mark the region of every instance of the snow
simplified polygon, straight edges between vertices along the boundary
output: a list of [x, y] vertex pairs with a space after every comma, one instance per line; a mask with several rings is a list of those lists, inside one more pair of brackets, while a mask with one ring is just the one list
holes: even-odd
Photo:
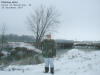
[[[59, 59], [57, 56], [57, 59], [56, 57], [54, 61], [55, 67], [55, 75], [100, 75], [100, 51], [93, 51], [87, 52], [76, 49], [72, 49], [62, 55]], [[0, 71], [0, 74], [3, 75], [44, 75], [43, 71], [44, 69], [44, 62], [43, 64], [35, 65], [25, 65], [27, 66], [21, 65], [23, 66], [19, 65], [11, 65], [4, 69], [4, 71]], [[47, 74], [45, 75], [52, 75], [49, 73]]]
[[5, 55], [3, 56], [7, 56], [9, 53], [6, 51], [2, 51], [2, 53]]
[[58, 69], [61, 68], [65, 69], [64, 70], [60, 70], [61, 72], [59, 73], [66, 73], [62, 75], [99, 75], [100, 73], [100, 61], [99, 56], [100, 58], [100, 51], [91, 52], [87, 53], [82, 51], [80, 51], [77, 49], [73, 49], [71, 50], [67, 53], [66, 53], [60, 58], [63, 58], [58, 61], [60, 62], [56, 61], [57, 64], [59, 64], [63, 66], [58, 66], [56, 65]]
[[35, 47], [28, 43], [20, 42], [9, 42], [11, 46], [12, 45], [15, 49], [15, 47], [24, 47], [30, 50], [34, 50], [36, 52], [40, 54], [42, 53], [41, 50], [35, 48]]

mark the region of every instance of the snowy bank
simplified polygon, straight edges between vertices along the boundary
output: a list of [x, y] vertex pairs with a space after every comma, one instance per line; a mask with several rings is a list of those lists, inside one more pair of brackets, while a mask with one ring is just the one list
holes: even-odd
[[37, 53], [41, 54], [42, 53], [41, 50], [35, 48], [35, 47], [28, 43], [20, 42], [9, 42], [9, 44], [15, 48], [16, 47], [24, 47], [30, 50], [32, 50], [36, 52]]
[[[55, 62], [54, 60], [55, 66], [55, 75], [100, 75], [100, 51], [95, 51], [87, 52], [81, 51], [77, 49], [73, 49], [71, 50], [70, 50], [62, 55], [60, 58], [56, 58]], [[32, 74], [37, 75], [44, 75], [43, 71], [44, 69], [44, 62], [43, 64], [35, 65], [19, 66], [10, 65], [10, 66], [5, 69], [3, 70], [5, 71], [0, 71], [0, 74], [5, 75], [18, 75], [16, 74], [23, 75], [34, 75]], [[45, 75], [50, 75], [50, 73], [49, 73]]]

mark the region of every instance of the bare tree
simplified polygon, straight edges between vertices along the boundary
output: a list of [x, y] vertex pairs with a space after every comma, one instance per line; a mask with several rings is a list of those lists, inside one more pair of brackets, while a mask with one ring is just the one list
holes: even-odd
[[6, 42], [5, 34], [6, 30], [6, 25], [4, 23], [1, 30], [1, 49], [2, 51], [4, 47], [4, 43]]
[[46, 7], [48, 8], [42, 6], [38, 9], [34, 10], [34, 12], [29, 16], [31, 17], [27, 17], [27, 23], [30, 27], [30, 28], [33, 33], [36, 40], [36, 46], [38, 49], [40, 41], [45, 34], [52, 32], [55, 28], [54, 28], [59, 22], [58, 18], [59, 16], [57, 12], [56, 12], [54, 8], [48, 7], [50, 8]]

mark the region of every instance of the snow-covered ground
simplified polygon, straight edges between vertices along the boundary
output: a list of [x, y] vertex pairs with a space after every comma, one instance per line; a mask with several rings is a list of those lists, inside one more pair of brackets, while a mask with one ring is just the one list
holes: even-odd
[[35, 47], [28, 43], [20, 42], [9, 42], [9, 44], [15, 48], [16, 47], [24, 47], [28, 49], [33, 50], [38, 53], [42, 53], [41, 50], [35, 48]]
[[[100, 51], [95, 51], [87, 52], [81, 51], [77, 49], [74, 49], [70, 50], [62, 55], [60, 58], [55, 58], [54, 62], [55, 64], [55, 75], [100, 75]], [[3, 75], [44, 75], [46, 74], [43, 73], [44, 67], [44, 62], [43, 64], [35, 65], [19, 66], [17, 66], [11, 65], [4, 70], [5, 71], [0, 71], [0, 74]], [[51, 75], [50, 73], [49, 73], [47, 74], [46, 75]]]

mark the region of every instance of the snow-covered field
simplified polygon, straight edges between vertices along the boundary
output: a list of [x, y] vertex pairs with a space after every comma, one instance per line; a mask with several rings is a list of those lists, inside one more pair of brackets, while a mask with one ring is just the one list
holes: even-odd
[[[100, 51], [95, 51], [87, 52], [81, 51], [77, 49], [74, 49], [70, 50], [62, 55], [60, 58], [55, 58], [54, 62], [55, 64], [55, 75], [100, 75]], [[5, 71], [0, 71], [0, 75], [45, 75], [45, 74], [43, 73], [44, 67], [44, 62], [43, 64], [35, 65], [19, 66], [17, 66], [11, 65], [4, 70]], [[47, 74], [46, 75], [52, 75], [49, 73]]]

